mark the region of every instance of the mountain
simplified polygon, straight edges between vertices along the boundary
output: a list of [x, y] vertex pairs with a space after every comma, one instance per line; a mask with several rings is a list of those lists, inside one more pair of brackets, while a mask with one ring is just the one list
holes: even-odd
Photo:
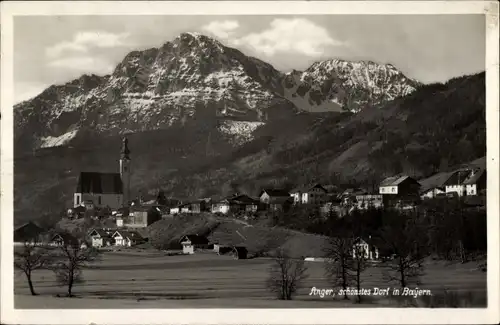
[[285, 97], [298, 106], [311, 111], [350, 111], [357, 112], [367, 107], [379, 105], [396, 98], [410, 94], [419, 86], [418, 82], [407, 77], [390, 64], [383, 65], [369, 61], [352, 62], [334, 59], [315, 63], [304, 72], [294, 71], [287, 73], [284, 79], [284, 89]]
[[419, 83], [406, 77], [390, 65], [381, 65], [370, 62], [352, 62], [333, 60], [315, 63], [307, 71], [285, 74], [259, 59], [247, 56], [238, 50], [225, 46], [216, 40], [196, 33], [184, 33], [160, 47], [129, 53], [116, 67], [112, 74], [104, 76], [86, 75], [63, 85], [53, 85], [36, 97], [15, 106], [15, 140], [16, 150], [21, 151], [58, 146], [83, 141], [90, 136], [112, 136], [120, 134], [166, 129], [176, 125], [183, 125], [189, 120], [197, 119], [212, 124], [234, 144], [240, 144], [250, 139], [253, 131], [267, 121], [287, 117], [302, 111], [316, 112], [333, 111], [358, 111], [365, 107], [373, 106], [412, 92]]

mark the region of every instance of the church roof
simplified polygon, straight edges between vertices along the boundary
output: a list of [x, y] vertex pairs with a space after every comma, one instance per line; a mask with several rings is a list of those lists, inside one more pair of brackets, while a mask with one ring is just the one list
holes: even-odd
[[83, 193], [106, 194], [123, 194], [123, 190], [121, 178], [119, 173], [110, 173], [88, 172], [81, 172], [79, 178], [76, 190], [76, 193]]

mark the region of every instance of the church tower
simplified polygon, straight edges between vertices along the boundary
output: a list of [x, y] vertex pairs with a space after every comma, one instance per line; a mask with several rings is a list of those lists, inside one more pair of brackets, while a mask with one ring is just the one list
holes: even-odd
[[120, 176], [122, 181], [123, 189], [123, 205], [127, 207], [130, 203], [130, 151], [128, 147], [128, 139], [123, 137], [122, 146], [120, 160]]

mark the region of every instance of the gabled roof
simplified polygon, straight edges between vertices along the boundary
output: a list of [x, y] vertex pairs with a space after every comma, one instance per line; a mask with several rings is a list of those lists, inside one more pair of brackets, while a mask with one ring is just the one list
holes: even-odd
[[319, 183], [313, 183], [309, 184], [295, 188], [292, 192], [292, 193], [301, 192], [306, 192], [311, 190], [315, 188], [319, 188], [326, 192], [328, 192], [326, 188]]
[[263, 193], [267, 193], [270, 197], [281, 197], [290, 196], [290, 194], [288, 191], [281, 189], [265, 189], [263, 190], [262, 190], [259, 196], [259, 197], [262, 196]]
[[410, 177], [406, 175], [401, 175], [397, 176], [392, 176], [385, 179], [380, 183], [380, 186], [397, 186], [406, 181], [408, 181], [408, 180], [413, 182], [419, 184], [417, 181]]
[[107, 194], [123, 194], [122, 181], [119, 173], [109, 173], [87, 172], [81, 172], [79, 177], [77, 186], [76, 193], [84, 193]]
[[79, 240], [74, 236], [68, 233], [56, 233], [52, 236], [51, 241], [55, 241], [58, 237], [59, 238], [63, 241], [64, 244], [78, 244]]
[[443, 185], [447, 186], [454, 185], [462, 185], [469, 176], [470, 175], [472, 170], [468, 169], [462, 169], [456, 171], [452, 173], [444, 183]]
[[98, 235], [100, 237], [111, 237], [105, 230], [101, 229], [93, 229], [89, 232], [89, 236]]
[[182, 242], [186, 240], [184, 239], [188, 239], [192, 244], [197, 245], [204, 245], [209, 243], [208, 239], [204, 236], [196, 235], [196, 234], [194, 235], [186, 235], [181, 238], [179, 242]]
[[463, 184], [468, 185], [476, 184], [479, 180], [484, 175], [486, 174], [486, 170], [483, 169], [475, 171], [469, 175], [467, 179], [463, 182]]
[[144, 238], [139, 233], [135, 231], [125, 230], [118, 230], [113, 233], [112, 237], [115, 237], [116, 234], [118, 234], [123, 238], [125, 238], [137, 240], [141, 240]]
[[435, 187], [431, 187], [423, 191], [421, 191], [421, 194], [424, 194], [437, 189], [443, 191], [441, 192], [445, 192], [445, 188], [443, 187], [437, 186], [433, 186]]
[[14, 240], [29, 240], [34, 238], [42, 234], [45, 231], [34, 222], [30, 221], [18, 227], [14, 230]]
[[242, 194], [242, 195], [235, 196], [229, 199], [228, 200], [229, 203], [238, 204], [258, 204], [260, 200], [256, 199], [255, 199], [247, 195]]

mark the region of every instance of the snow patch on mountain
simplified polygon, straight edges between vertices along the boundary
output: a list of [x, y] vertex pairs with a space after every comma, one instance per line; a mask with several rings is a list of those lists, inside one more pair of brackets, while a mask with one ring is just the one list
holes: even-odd
[[244, 121], [237, 121], [225, 120], [219, 125], [218, 130], [223, 133], [233, 137], [234, 144], [240, 145], [253, 140], [253, 132], [259, 127], [266, 124], [262, 122]]
[[40, 148], [45, 148], [61, 146], [66, 144], [70, 141], [77, 135], [78, 131], [77, 129], [70, 131], [57, 137], [50, 136], [44, 137], [43, 137], [39, 140], [41, 141]]

